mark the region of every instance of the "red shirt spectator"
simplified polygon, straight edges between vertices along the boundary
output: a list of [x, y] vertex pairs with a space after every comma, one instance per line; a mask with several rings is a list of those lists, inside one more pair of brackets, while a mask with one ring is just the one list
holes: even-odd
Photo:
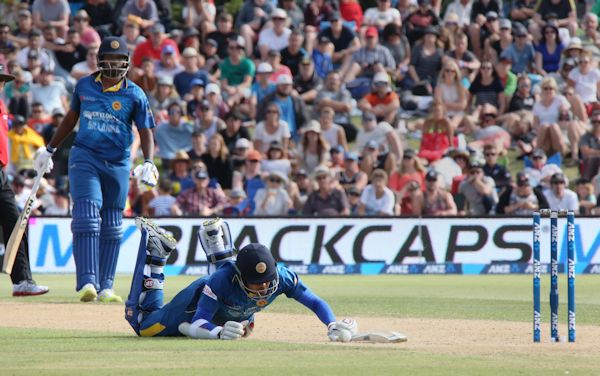
[[150, 38], [144, 42], [141, 43], [135, 48], [132, 60], [135, 67], [141, 67], [143, 58], [148, 57], [156, 61], [160, 60], [162, 51], [165, 46], [170, 45], [174, 48], [175, 51], [176, 61], [179, 61], [179, 50], [177, 44], [174, 40], [167, 38], [164, 32], [164, 26], [157, 23], [151, 29]]

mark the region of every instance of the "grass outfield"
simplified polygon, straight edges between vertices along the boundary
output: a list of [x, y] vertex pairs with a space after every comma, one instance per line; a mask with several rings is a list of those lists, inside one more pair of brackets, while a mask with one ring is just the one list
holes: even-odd
[[[585, 353], [578, 352], [577, 344], [549, 344], [527, 345], [531, 337], [531, 276], [512, 275], [508, 276], [304, 276], [304, 281], [330, 304], [339, 317], [386, 317], [403, 320], [434, 319], [473, 320], [495, 320], [499, 326], [519, 322], [519, 327], [529, 328], [516, 336], [521, 350], [512, 352], [509, 337], [506, 346], [489, 352], [439, 351], [422, 346], [410, 347], [419, 340], [419, 332], [410, 332], [408, 343], [388, 346], [327, 343], [323, 332], [323, 343], [300, 344], [277, 341], [195, 341], [173, 338], [150, 339], [134, 337], [133, 332], [111, 333], [78, 330], [36, 329], [12, 328], [9, 320], [4, 319], [0, 326], [0, 357], [3, 361], [1, 375], [63, 374], [84, 375], [104, 374], [157, 375], [181, 374], [224, 375], [228, 374], [293, 375], [396, 375], [400, 374], [421, 375], [549, 375], [600, 374], [600, 348], [591, 346]], [[2, 310], [11, 310], [14, 302], [66, 304], [78, 302], [73, 289], [74, 275], [40, 275], [37, 282], [51, 286], [51, 293], [44, 297], [17, 299], [9, 298], [5, 283], [0, 290]], [[577, 276], [577, 325], [597, 325], [600, 320], [599, 276]], [[268, 312], [310, 315], [304, 307], [284, 297], [269, 307]], [[166, 294], [168, 299], [194, 279], [189, 277], [171, 277], [167, 279]], [[542, 288], [543, 322], [548, 323], [548, 276], [544, 276]], [[561, 274], [561, 302], [560, 321], [564, 324], [566, 316], [566, 278]], [[117, 280], [117, 292], [125, 297], [130, 279], [123, 276]], [[440, 342], [452, 342], [452, 338], [440, 338]], [[72, 304], [78, 309], [86, 307], [82, 304]], [[89, 317], [96, 322], [104, 317]], [[263, 318], [259, 325], [265, 325], [268, 320]], [[545, 326], [543, 336], [547, 339], [548, 334]], [[32, 303], [27, 309], [36, 309]]]

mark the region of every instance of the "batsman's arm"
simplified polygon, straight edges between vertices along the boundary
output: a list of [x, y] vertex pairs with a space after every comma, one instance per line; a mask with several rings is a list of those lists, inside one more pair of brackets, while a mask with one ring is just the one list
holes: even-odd
[[315, 294], [309, 289], [305, 288], [306, 289], [299, 289], [297, 293], [292, 297], [296, 300], [308, 308], [316, 314], [320, 321], [327, 325], [331, 323], [336, 321], [335, 316], [331, 308], [326, 301], [321, 298]]
[[154, 157], [154, 142], [152, 130], [149, 128], [142, 128], [138, 129], [140, 137], [140, 141], [142, 150], [144, 156], [144, 160], [153, 161]]
[[72, 131], [75, 127], [79, 118], [79, 113], [71, 109], [67, 113], [61, 123], [56, 132], [48, 144], [49, 151], [53, 152]]

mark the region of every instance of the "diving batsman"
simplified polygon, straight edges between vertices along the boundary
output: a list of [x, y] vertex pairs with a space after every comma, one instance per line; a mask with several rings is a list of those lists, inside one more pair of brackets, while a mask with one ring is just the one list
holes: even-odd
[[46, 147], [40, 148], [36, 154], [34, 166], [39, 175], [52, 170], [52, 156], [61, 143], [72, 131], [79, 120], [79, 130], [69, 156], [68, 175], [73, 204], [71, 228], [73, 235], [73, 255], [75, 260], [77, 277], [76, 288], [82, 301], [122, 302], [122, 298], [114, 294], [113, 284], [122, 234], [122, 214], [128, 194], [130, 171], [130, 148], [133, 138], [132, 122], [139, 132], [145, 162], [134, 170], [134, 174], [146, 188], [154, 186], [158, 178], [158, 172], [153, 162], [154, 145], [152, 131], [155, 125], [146, 95], [141, 88], [126, 78], [130, 63], [127, 43], [120, 37], [108, 37], [101, 41], [97, 59], [98, 71], [81, 79], [76, 85], [69, 110], [55, 134]]
[[233, 340], [249, 336], [253, 330], [255, 314], [264, 309], [282, 294], [299, 302], [314, 312], [321, 322], [327, 326], [327, 334], [331, 341], [348, 342], [357, 329], [356, 321], [349, 319], [338, 321], [328, 304], [309, 289], [296, 274], [285, 267], [277, 265], [269, 249], [258, 243], [248, 244], [237, 253], [234, 249], [227, 223], [218, 218], [204, 222], [199, 232], [199, 240], [210, 264], [209, 275], [196, 280], [180, 292], [167, 304], [163, 306], [164, 265], [176, 245], [175, 239], [148, 219], [137, 218], [136, 223], [142, 233], [135, 270], [129, 295], [125, 305], [125, 317], [138, 335], [146, 337], [159, 336], [185, 336], [196, 339], [212, 339]]

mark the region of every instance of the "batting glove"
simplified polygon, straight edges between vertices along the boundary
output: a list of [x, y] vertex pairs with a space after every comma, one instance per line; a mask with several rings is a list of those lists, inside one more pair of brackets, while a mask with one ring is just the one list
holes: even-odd
[[218, 337], [223, 340], [233, 340], [241, 338], [244, 334], [244, 324], [234, 321], [227, 321], [223, 326], [221, 331]]
[[157, 183], [159, 175], [158, 171], [156, 167], [152, 161], [146, 160], [143, 164], [139, 165], [134, 169], [133, 174], [134, 178], [138, 179], [141, 189], [145, 191], [152, 189]]
[[352, 335], [356, 334], [357, 330], [357, 322], [353, 319], [349, 319], [347, 318], [340, 321], [333, 322], [328, 325], [328, 336], [331, 342], [347, 342], [351, 340]]
[[38, 148], [34, 155], [34, 161], [33, 165], [38, 175], [43, 175], [50, 172], [53, 167], [53, 163], [52, 156], [56, 149], [50, 147], [43, 146]]
[[242, 322], [242, 324], [244, 328], [244, 332], [243, 336], [244, 338], [249, 336], [252, 334], [254, 327], [254, 321], [252, 321], [246, 320]]

